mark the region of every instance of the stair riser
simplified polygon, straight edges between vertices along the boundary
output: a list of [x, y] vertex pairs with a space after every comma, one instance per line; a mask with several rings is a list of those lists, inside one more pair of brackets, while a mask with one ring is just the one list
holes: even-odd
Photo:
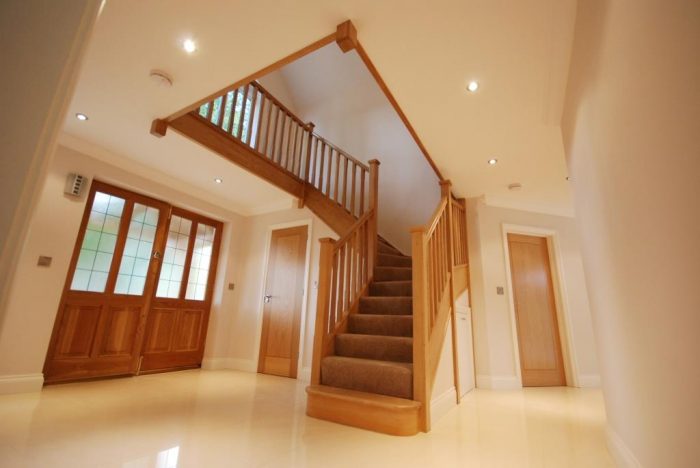
[[322, 361], [321, 376], [322, 384], [335, 387], [403, 398], [412, 399], [413, 395], [412, 387], [413, 383], [413, 375], [411, 369], [378, 367], [371, 364], [360, 364], [340, 363], [327, 358]]
[[398, 315], [412, 315], [412, 297], [369, 297], [363, 297], [360, 299], [359, 310], [360, 314]]
[[398, 281], [411, 280], [412, 276], [412, 271], [410, 268], [398, 267], [376, 267], [374, 273], [374, 281]]
[[396, 255], [386, 254], [379, 254], [377, 264], [381, 267], [385, 266], [390, 267], [412, 267], [412, 261], [411, 257], [400, 256]]
[[412, 283], [407, 281], [403, 282], [374, 282], [370, 284], [370, 296], [412, 296]]
[[402, 316], [400, 315], [394, 316], [351, 314], [348, 319], [348, 331], [352, 333], [372, 335], [397, 336], [411, 337], [413, 330], [413, 321], [411, 316]]
[[383, 254], [402, 255], [402, 253], [396, 249], [388, 245], [381, 242], [379, 242], [378, 245], [378, 253]]
[[412, 339], [403, 337], [395, 337], [371, 335], [343, 334], [336, 335], [335, 342], [335, 354], [341, 356], [365, 359], [371, 359], [384, 361], [403, 362], [409, 363], [412, 362], [413, 354]]

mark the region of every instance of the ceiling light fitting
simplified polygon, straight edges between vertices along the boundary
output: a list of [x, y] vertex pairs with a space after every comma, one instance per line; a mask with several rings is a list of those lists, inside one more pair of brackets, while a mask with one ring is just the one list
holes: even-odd
[[473, 80], [474, 81], [470, 81], [467, 86], [467, 90], [473, 93], [477, 91], [479, 88], [479, 84], [478, 82]]
[[82, 113], [76, 113], [75, 116], [78, 120], [82, 121], [86, 121], [89, 119], [88, 116]]
[[192, 54], [193, 53], [197, 50], [197, 46], [194, 40], [190, 38], [183, 40], [183, 48], [188, 54]]
[[152, 81], [159, 87], [168, 88], [172, 86], [173, 82], [172, 78], [165, 72], [160, 70], [151, 70], [149, 75]]
[[494, 158], [490, 159], [489, 158], [488, 163], [489, 165], [493, 165], [492, 166], [497, 164], [498, 160]]
[[219, 178], [216, 178], [214, 179], [215, 183], [220, 184], [223, 182], [223, 179]]

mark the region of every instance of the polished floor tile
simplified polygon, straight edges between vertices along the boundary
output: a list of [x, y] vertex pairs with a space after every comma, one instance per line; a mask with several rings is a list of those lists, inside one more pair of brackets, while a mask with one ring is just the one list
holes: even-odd
[[305, 399], [304, 384], [289, 379], [231, 371], [202, 371], [198, 370], [46, 387], [41, 393], [0, 396], [0, 467], [118, 467], [122, 468], [241, 467], [460, 467], [613, 467], [604, 442], [605, 417], [601, 392], [592, 389], [548, 388], [513, 391], [474, 390], [464, 398], [462, 404], [442, 418], [429, 433], [406, 438], [388, 436], [308, 418], [304, 415]]

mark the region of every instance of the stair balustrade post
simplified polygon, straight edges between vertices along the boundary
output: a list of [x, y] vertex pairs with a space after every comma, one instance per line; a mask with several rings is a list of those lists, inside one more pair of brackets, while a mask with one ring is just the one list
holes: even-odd
[[459, 377], [457, 336], [456, 323], [456, 316], [454, 290], [454, 225], [452, 205], [451, 180], [444, 180], [440, 182], [442, 196], [447, 202], [446, 207], [447, 223], [448, 227], [447, 232], [448, 266], [450, 311], [452, 343], [453, 367], [453, 373], [457, 402], [459, 404], [461, 397]]
[[428, 370], [429, 360], [429, 341], [428, 268], [427, 241], [425, 228], [422, 226], [411, 229], [412, 245], [412, 285], [413, 307], [413, 400], [421, 403], [420, 416], [421, 429], [425, 432], [430, 431], [430, 390]]
[[374, 211], [369, 221], [370, 233], [370, 250], [369, 267], [370, 275], [374, 275], [374, 269], [377, 263], [378, 245], [377, 237], [378, 211], [378, 174], [380, 161], [376, 159], [369, 160], [369, 209]]
[[304, 128], [307, 135], [306, 151], [304, 153], [304, 160], [303, 167], [304, 167], [303, 178], [301, 172], [299, 175], [305, 183], [302, 188], [302, 195], [298, 202], [298, 208], [303, 208], [305, 204], [306, 188], [307, 184], [311, 183], [310, 178], [311, 148], [312, 150], [313, 133], [315, 125], [311, 122], [308, 122]]
[[333, 254], [335, 246], [335, 241], [330, 238], [319, 238], [320, 246], [320, 253], [318, 282], [316, 315], [313, 351], [311, 381], [311, 385], [320, 385], [321, 381], [321, 362], [324, 357], [324, 351], [326, 348], [326, 342], [328, 338], [328, 332], [330, 296]]

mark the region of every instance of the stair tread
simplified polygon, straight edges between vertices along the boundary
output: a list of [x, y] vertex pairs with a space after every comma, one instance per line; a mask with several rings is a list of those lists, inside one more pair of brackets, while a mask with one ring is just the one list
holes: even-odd
[[400, 368], [413, 372], [413, 364], [409, 362], [404, 362], [380, 360], [374, 359], [354, 357], [332, 355], [323, 358], [324, 361], [328, 360], [333, 361], [352, 364], [353, 363], [378, 367], [385, 367]]
[[335, 336], [339, 336], [358, 337], [359, 340], [361, 336], [362, 337], [367, 337], [381, 339], [385, 339], [389, 341], [407, 341], [407, 340], [412, 342], [412, 337], [407, 337], [387, 335], [364, 334], [360, 333], [339, 333]]
[[306, 389], [306, 393], [323, 393], [332, 395], [337, 398], [356, 401], [360, 401], [369, 406], [381, 406], [399, 408], [421, 408], [421, 403], [414, 400], [391, 396], [373, 393], [359, 391], [325, 385], [309, 385]]

